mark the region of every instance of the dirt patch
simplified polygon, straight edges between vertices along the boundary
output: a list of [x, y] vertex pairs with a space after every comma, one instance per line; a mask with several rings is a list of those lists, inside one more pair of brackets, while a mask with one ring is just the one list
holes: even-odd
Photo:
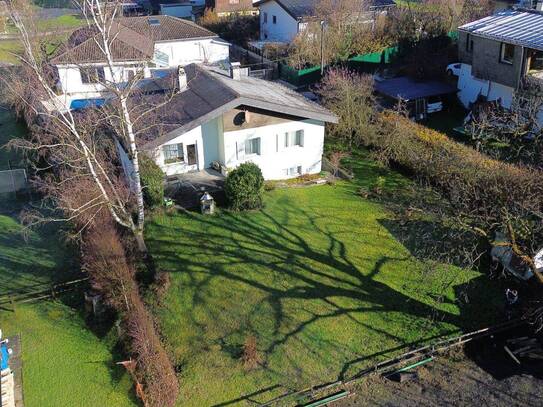
[[[472, 360], [469, 354], [463, 351], [446, 355], [425, 366], [420, 367], [417, 371], [419, 377], [409, 382], [400, 383], [391, 381], [381, 377], [373, 377], [356, 386], [356, 394], [348, 399], [337, 403], [339, 407], [362, 406], [368, 405], [375, 406], [471, 406], [476, 405], [487, 406], [543, 406], [543, 380], [533, 375], [531, 371], [534, 366], [524, 370], [513, 365], [512, 361], [500, 357], [497, 353], [484, 355], [486, 360], [487, 356], [494, 357], [492, 370], [488, 371], [485, 365]], [[543, 363], [538, 369], [543, 375]], [[495, 370], [502, 373], [498, 376], [494, 375]]]

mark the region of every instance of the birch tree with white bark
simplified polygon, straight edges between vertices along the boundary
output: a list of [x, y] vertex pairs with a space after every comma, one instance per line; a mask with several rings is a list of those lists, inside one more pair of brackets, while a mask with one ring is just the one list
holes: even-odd
[[[68, 220], [86, 213], [86, 218], [93, 219], [87, 212], [97, 212], [105, 208], [117, 223], [132, 232], [142, 253], [147, 252], [143, 235], [145, 218], [145, 210], [140, 171], [140, 153], [138, 149], [136, 127], [149, 129], [150, 113], [165, 104], [173, 94], [160, 100], [153, 108], [147, 106], [144, 112], [129, 103], [138, 94], [138, 83], [142, 80], [144, 70], [150, 61], [139, 61], [134, 76], [129, 79], [119, 77], [116, 73], [116, 63], [112, 48], [121, 30], [119, 20], [122, 16], [119, 1], [79, 0], [74, 2], [80, 10], [90, 37], [100, 51], [103, 69], [108, 74], [96, 79], [108, 101], [104, 108], [86, 110], [84, 114], [75, 112], [63, 105], [51, 72], [54, 68], [48, 63], [45, 48], [36, 45], [40, 37], [32, 18], [32, 8], [23, 0], [9, 3], [10, 17], [18, 31], [23, 50], [17, 57], [22, 66], [11, 78], [4, 78], [7, 87], [24, 111], [31, 112], [35, 122], [48, 124], [39, 126], [30, 140], [17, 140], [17, 147], [39, 154], [41, 169], [61, 166], [60, 177], [46, 188]], [[111, 164], [111, 155], [117, 152], [107, 141], [125, 146], [132, 171], [127, 183], [122, 181]], [[83, 180], [96, 191], [95, 199], [90, 202], [80, 202], [74, 207], [72, 197], [66, 197], [67, 185]], [[111, 136], [109, 141], [102, 132]], [[42, 100], [50, 101], [43, 105]]]

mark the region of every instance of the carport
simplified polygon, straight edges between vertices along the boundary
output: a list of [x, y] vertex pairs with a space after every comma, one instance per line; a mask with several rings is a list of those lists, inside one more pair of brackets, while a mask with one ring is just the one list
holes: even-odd
[[398, 77], [393, 79], [376, 80], [375, 85], [376, 92], [395, 104], [400, 101], [405, 102], [409, 111], [409, 115], [417, 120], [425, 120], [429, 114], [442, 111], [444, 97], [457, 93], [456, 87], [446, 83], [438, 81], [416, 81], [407, 77]]

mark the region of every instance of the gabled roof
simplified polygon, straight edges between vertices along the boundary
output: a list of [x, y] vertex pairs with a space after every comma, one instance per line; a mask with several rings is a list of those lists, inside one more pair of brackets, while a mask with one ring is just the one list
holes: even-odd
[[[234, 80], [225, 74], [194, 64], [185, 67], [188, 83], [186, 90], [174, 96], [167, 104], [157, 111], [153, 121], [160, 124], [151, 130], [142, 132], [139, 137], [144, 149], [149, 150], [156, 148], [181, 135], [203, 124], [208, 122], [237, 107], [246, 106], [278, 114], [300, 118], [336, 123], [338, 119], [333, 113], [299, 94], [277, 83], [250, 77], [243, 77], [239, 80]], [[136, 104], [141, 105], [141, 100], [137, 100]]]
[[[316, 8], [320, 1], [321, 0], [261, 0], [254, 4], [257, 6], [273, 1], [277, 3], [289, 14], [295, 19], [301, 19], [307, 17], [314, 17], [316, 13]], [[395, 5], [394, 0], [372, 0], [371, 2], [370, 9], [382, 8], [387, 7], [391, 7]]]
[[499, 41], [527, 47], [540, 50], [543, 50], [543, 13], [535, 10], [521, 9], [509, 9], [497, 13], [493, 15], [461, 26], [459, 30], [475, 35]]
[[[169, 16], [143, 16], [117, 19], [112, 25], [113, 40], [110, 45], [115, 62], [124, 61], [140, 61], [152, 59], [154, 53], [155, 42], [163, 41], [212, 38], [218, 37], [216, 34], [192, 22]], [[104, 62], [105, 58], [101, 46], [101, 41], [97, 34], [90, 33], [88, 28], [77, 29], [70, 38], [76, 38], [80, 32], [83, 41], [74, 41], [74, 44], [52, 59], [51, 63], [55, 65], [66, 64], [75, 64]]]

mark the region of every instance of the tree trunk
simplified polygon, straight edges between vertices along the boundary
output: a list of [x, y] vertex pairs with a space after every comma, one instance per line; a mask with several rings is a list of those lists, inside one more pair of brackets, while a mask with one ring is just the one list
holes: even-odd
[[143, 234], [143, 232], [135, 229], [134, 234], [137, 244], [139, 252], [145, 256], [147, 255], [148, 251]]

